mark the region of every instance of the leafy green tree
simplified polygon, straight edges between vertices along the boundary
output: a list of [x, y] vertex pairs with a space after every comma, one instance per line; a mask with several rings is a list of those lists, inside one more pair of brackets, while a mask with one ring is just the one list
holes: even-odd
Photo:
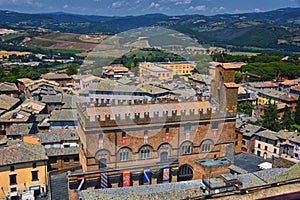
[[32, 80], [36, 80], [39, 79], [40, 75], [41, 77], [41, 73], [31, 70], [26, 74], [26, 77], [32, 79]]
[[19, 68], [15, 67], [12, 67], [10, 71], [10, 74], [14, 76], [15, 76], [19, 75], [20, 71]]
[[240, 72], [236, 72], [235, 75], [234, 80], [235, 84], [236, 82], [237, 84], [242, 83], [243, 77], [241, 73]]
[[70, 64], [70, 66], [69, 64], [66, 71], [67, 75], [71, 76], [72, 75], [77, 74], [77, 72], [78, 68], [80, 67], [74, 64]]
[[245, 113], [247, 115], [251, 116], [252, 114], [252, 110], [254, 109], [254, 105], [250, 102], [243, 102], [239, 104], [238, 103], [238, 108], [237, 108], [239, 113]]
[[292, 113], [290, 109], [287, 105], [285, 105], [284, 112], [282, 119], [282, 124], [283, 128], [290, 130], [293, 123]]
[[279, 131], [281, 128], [278, 118], [278, 113], [277, 106], [278, 105], [269, 103], [267, 107], [265, 108], [264, 115], [262, 117], [263, 121], [262, 122], [262, 126], [273, 131]]
[[295, 118], [295, 123], [298, 125], [300, 125], [300, 98], [298, 98], [297, 105], [296, 104]]
[[0, 78], [2, 78], [6, 76], [6, 74], [2, 66], [0, 68]]

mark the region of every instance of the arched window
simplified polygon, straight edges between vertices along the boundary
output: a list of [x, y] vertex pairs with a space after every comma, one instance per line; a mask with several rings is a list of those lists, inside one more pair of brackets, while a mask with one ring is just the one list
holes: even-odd
[[121, 161], [125, 161], [129, 160], [129, 149], [125, 148], [123, 149], [121, 149], [119, 153], [119, 160]]
[[213, 144], [211, 140], [207, 139], [208, 140], [205, 140], [202, 142], [201, 149], [202, 152], [210, 152]]
[[141, 158], [143, 159], [150, 158], [150, 148], [148, 147], [143, 147], [141, 150]]
[[182, 154], [190, 154], [191, 152], [191, 145], [189, 144], [184, 144], [181, 149], [182, 150]]
[[167, 161], [168, 159], [168, 152], [162, 152], [160, 155], [160, 161], [163, 162]]
[[107, 165], [106, 164], [106, 159], [105, 158], [101, 158], [98, 163], [99, 164], [99, 168], [100, 170], [105, 169], [106, 169]]
[[209, 152], [211, 147], [210, 144], [211, 143], [206, 143], [208, 144], [203, 144], [202, 147], [202, 152]]

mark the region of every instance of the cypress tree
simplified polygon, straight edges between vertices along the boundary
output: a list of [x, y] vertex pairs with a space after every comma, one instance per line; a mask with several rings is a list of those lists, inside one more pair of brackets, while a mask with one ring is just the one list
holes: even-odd
[[292, 114], [290, 108], [286, 105], [285, 104], [284, 113], [282, 118], [282, 122], [283, 128], [284, 128], [288, 130], [290, 130], [291, 126], [293, 123]]
[[298, 98], [297, 105], [296, 104], [295, 118], [295, 123], [298, 125], [300, 125], [300, 98]]

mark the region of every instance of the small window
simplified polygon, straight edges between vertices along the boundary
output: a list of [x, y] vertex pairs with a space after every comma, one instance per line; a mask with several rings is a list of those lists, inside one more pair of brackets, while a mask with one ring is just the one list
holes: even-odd
[[120, 153], [120, 161], [127, 161], [129, 158], [129, 154], [128, 150], [122, 150]]
[[64, 160], [64, 163], [69, 163], [71, 161], [69, 160], [71, 159], [67, 158], [62, 159]]
[[238, 141], [235, 141], [235, 145], [238, 145]]
[[36, 168], [36, 163], [33, 163], [33, 168]]
[[238, 134], [236, 134], [236, 139], [238, 139]]
[[261, 144], [258, 144], [258, 148], [261, 148]]
[[268, 148], [269, 147], [265, 146], [265, 150], [268, 150]]
[[169, 133], [169, 128], [166, 128], [165, 131], [167, 133]]
[[277, 149], [274, 149], [274, 153], [277, 153]]
[[211, 129], [213, 130], [217, 130], [218, 128], [219, 122], [215, 121], [216, 122], [211, 122]]
[[184, 128], [185, 133], [189, 133], [191, 128], [190, 125], [186, 125]]
[[32, 174], [32, 181], [38, 181], [38, 171], [33, 171], [31, 172]]
[[11, 187], [13, 188], [10, 188], [11, 193], [16, 192], [17, 192], [17, 188], [15, 187]]
[[143, 159], [150, 158], [150, 150], [146, 148], [144, 149], [142, 149], [141, 152], [141, 158]]
[[106, 159], [104, 158], [103, 158], [99, 160], [99, 169], [101, 170], [102, 169], [106, 169], [107, 165], [106, 163]]
[[9, 175], [10, 179], [10, 185], [16, 185], [17, 184], [16, 175], [17, 174], [11, 174], [13, 175]]
[[187, 145], [183, 145], [182, 148], [182, 154], [190, 154], [191, 152], [191, 147], [188, 143]]
[[122, 138], [126, 138], [126, 132], [122, 132]]
[[211, 145], [208, 143], [204, 144], [202, 144], [202, 152], [209, 152], [210, 151]]
[[257, 151], [257, 156], [261, 156], [261, 152], [259, 151]]
[[15, 170], [14, 166], [10, 166], [10, 171], [15, 171]]
[[168, 159], [168, 152], [162, 152], [160, 155], [160, 161], [163, 162], [167, 161]]
[[245, 140], [242, 140], [242, 144], [245, 145], [246, 144]]

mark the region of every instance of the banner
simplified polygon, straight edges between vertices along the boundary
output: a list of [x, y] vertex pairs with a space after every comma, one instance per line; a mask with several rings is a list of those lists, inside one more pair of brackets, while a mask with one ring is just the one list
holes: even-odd
[[124, 171], [123, 174], [123, 187], [129, 187], [130, 185], [130, 171]]
[[144, 174], [143, 183], [146, 184], [150, 184], [151, 177], [150, 170], [151, 169], [146, 169], [144, 170]]
[[126, 144], [126, 138], [122, 138], [122, 146], [125, 146]]
[[147, 144], [148, 142], [148, 135], [144, 136], [144, 144]]
[[108, 178], [106, 174], [101, 174], [101, 188], [108, 188]]
[[166, 133], [166, 141], [169, 141], [170, 139], [170, 134], [168, 133]]
[[163, 183], [169, 183], [170, 173], [170, 167], [169, 166], [165, 166], [163, 169]]
[[212, 130], [214, 137], [217, 137], [217, 133], [218, 129], [212, 129]]

